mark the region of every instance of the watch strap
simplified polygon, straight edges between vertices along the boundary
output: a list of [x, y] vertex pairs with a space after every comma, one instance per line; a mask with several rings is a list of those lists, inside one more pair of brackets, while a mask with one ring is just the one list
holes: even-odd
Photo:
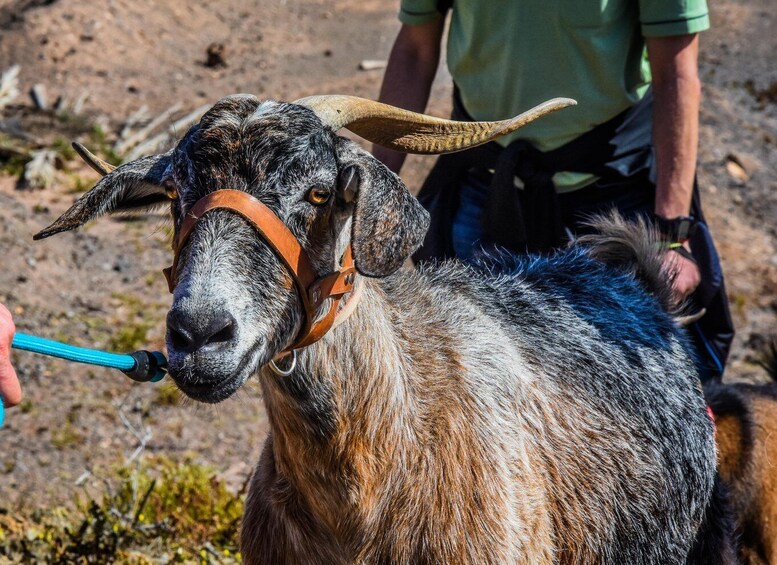
[[689, 240], [695, 233], [697, 226], [697, 220], [692, 216], [680, 216], [672, 219], [668, 219], [658, 215], [654, 215], [655, 224], [661, 234], [669, 241], [683, 243]]

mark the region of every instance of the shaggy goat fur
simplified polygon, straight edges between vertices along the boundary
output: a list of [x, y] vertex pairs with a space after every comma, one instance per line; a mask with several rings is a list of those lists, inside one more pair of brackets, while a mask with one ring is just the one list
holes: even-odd
[[[262, 380], [272, 431], [249, 493], [243, 535], [244, 553], [257, 563], [285, 560], [314, 564], [323, 552], [335, 562], [460, 563], [684, 563], [712, 488], [715, 461], [709, 421], [683, 337], [660, 307], [628, 274], [617, 273], [577, 248], [549, 258], [512, 258], [486, 271], [454, 262], [364, 283], [363, 298], [353, 317], [327, 339], [303, 352], [300, 371], [281, 381], [265, 370]], [[639, 235], [622, 232], [630, 244], [641, 241]], [[653, 253], [641, 259], [657, 267]], [[639, 253], [641, 243], [622, 251]]]
[[[301, 324], [302, 304], [286, 270], [264, 240], [235, 213], [216, 209], [199, 220], [179, 257], [174, 303], [168, 318], [170, 371], [178, 386], [193, 398], [215, 403], [229, 396], [258, 370], [271, 429], [248, 493], [241, 542], [246, 563], [661, 563], [684, 563], [705, 520], [715, 477], [715, 450], [712, 427], [684, 335], [663, 309], [666, 303], [647, 292], [633, 274], [591, 256], [630, 257], [643, 277], [660, 272], [656, 246], [644, 244], [646, 233], [620, 224], [607, 236], [549, 257], [504, 257], [473, 267], [454, 261], [413, 271], [396, 270], [422, 240], [429, 218], [398, 177], [354, 143], [336, 135], [307, 108], [240, 95], [218, 102], [170, 153], [149, 161], [145, 173], [130, 163], [109, 174], [43, 235], [74, 228], [98, 214], [176, 195], [171, 209], [177, 225], [198, 199], [219, 188], [243, 189], [269, 206], [301, 242], [320, 275], [332, 270], [350, 241], [359, 278], [360, 298], [351, 316], [319, 342], [302, 350], [295, 370], [284, 378], [267, 369], [267, 363], [294, 340]], [[312, 186], [332, 194], [323, 204], [312, 204], [307, 196]], [[343, 178], [358, 178], [356, 195], [346, 195]], [[664, 286], [656, 276], [647, 285], [655, 293]]]

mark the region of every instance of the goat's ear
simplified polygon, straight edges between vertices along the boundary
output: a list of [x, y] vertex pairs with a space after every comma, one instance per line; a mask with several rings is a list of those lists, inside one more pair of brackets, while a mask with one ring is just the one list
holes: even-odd
[[61, 216], [49, 227], [34, 235], [35, 241], [61, 232], [75, 229], [89, 221], [107, 213], [150, 207], [169, 200], [170, 196], [164, 187], [164, 182], [170, 166], [172, 151], [165, 154], [142, 158], [125, 164], [108, 173], [88, 192], [82, 196]]
[[[355, 266], [358, 272], [366, 276], [377, 277], [387, 276], [401, 267], [403, 263], [421, 244], [429, 224], [429, 214], [410, 193], [400, 178], [376, 159], [361, 149], [351, 146], [341, 153], [341, 175], [348, 178], [346, 194], [350, 193], [355, 195], [355, 207], [352, 224], [351, 243]], [[353, 172], [346, 169], [353, 168]]]

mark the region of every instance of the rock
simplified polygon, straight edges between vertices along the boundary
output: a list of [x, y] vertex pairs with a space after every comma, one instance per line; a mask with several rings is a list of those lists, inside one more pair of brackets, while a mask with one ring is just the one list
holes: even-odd
[[129, 258], [122, 254], [119, 254], [116, 259], [113, 266], [113, 270], [120, 273], [128, 271], [132, 266], [132, 262]]
[[726, 162], [726, 170], [730, 177], [738, 184], [745, 184], [749, 180], [749, 176], [745, 169], [736, 161], [731, 159], [729, 155]]
[[751, 155], [737, 152], [738, 153], [731, 152], [726, 157], [726, 169], [729, 175], [737, 182], [743, 184], [749, 181], [751, 177], [760, 167], [760, 161]]
[[[9, 135], [25, 141], [33, 139], [30, 135], [24, 131], [20, 118], [10, 117], [0, 121], [0, 131]], [[3, 86], [1, 81], [0, 83], [0, 109], [9, 99], [4, 97]]]
[[55, 179], [57, 152], [47, 149], [33, 151], [31, 154], [32, 159], [25, 164], [24, 171], [17, 188], [46, 188], [52, 185]]
[[33, 103], [38, 110], [47, 110], [46, 92], [45, 85], [38, 83], [31, 88], [29, 93]]
[[747, 347], [757, 352], [761, 352], [766, 351], [771, 339], [769, 335], [759, 332], [751, 332], [748, 337], [745, 344]]
[[761, 164], [760, 160], [751, 154], [739, 152], [733, 152], [727, 157], [736, 162], [751, 176], [761, 168]]
[[103, 312], [104, 310], [102, 305], [99, 301], [86, 299], [80, 296], [76, 296], [74, 300], [74, 305], [80, 308], [83, 308], [90, 312]]
[[384, 69], [387, 65], [387, 61], [383, 60], [364, 60], [360, 62], [358, 69], [364, 71], [368, 71]]
[[91, 256], [97, 251], [97, 247], [93, 239], [83, 239], [80, 246], [82, 250], [87, 256]]
[[223, 68], [227, 66], [226, 57], [226, 49], [223, 43], [213, 42], [207, 48], [205, 66], [211, 68]]
[[0, 109], [12, 102], [19, 95], [18, 82], [19, 65], [15, 65], [4, 71], [0, 77]]
[[57, 113], [64, 111], [68, 103], [67, 97], [60, 95], [55, 99], [54, 105], [54, 109]]

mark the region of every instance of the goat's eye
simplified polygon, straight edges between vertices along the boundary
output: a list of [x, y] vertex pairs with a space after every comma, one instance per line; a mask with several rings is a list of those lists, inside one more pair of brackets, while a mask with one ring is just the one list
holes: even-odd
[[330, 199], [331, 195], [331, 191], [327, 189], [318, 187], [314, 187], [308, 192], [307, 196], [307, 200], [313, 205], [320, 206], [326, 203]]

